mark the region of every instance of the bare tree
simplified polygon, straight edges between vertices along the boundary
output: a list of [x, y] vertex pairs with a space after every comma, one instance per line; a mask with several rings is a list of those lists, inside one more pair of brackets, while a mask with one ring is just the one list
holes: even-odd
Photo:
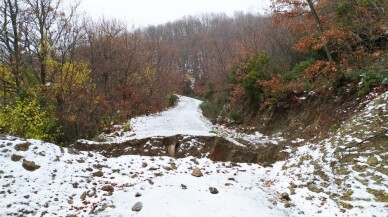
[[21, 42], [21, 28], [22, 23], [21, 10], [19, 1], [15, 0], [2, 0], [0, 4], [0, 15], [1, 19], [0, 24], [1, 24], [0, 35], [0, 49], [1, 53], [0, 60], [2, 65], [10, 70], [13, 76], [15, 86], [14, 88], [10, 81], [5, 80], [4, 69], [3, 72], [3, 76], [1, 79], [3, 86], [3, 90], [5, 93], [8, 88], [15, 89], [17, 93], [20, 89], [22, 80], [21, 75], [21, 68], [23, 61], [22, 56], [22, 52], [23, 48]]
[[[35, 71], [35, 77], [39, 80], [41, 84], [46, 85], [48, 73], [47, 68], [47, 62], [53, 54], [54, 49], [58, 42], [63, 38], [63, 34], [69, 36], [68, 31], [70, 22], [75, 15], [75, 12], [79, 4], [76, 2], [64, 9], [62, 0], [24, 0], [27, 7], [28, 25], [26, 29], [26, 35], [28, 39], [28, 43], [32, 64], [36, 65], [37, 71]], [[61, 47], [62, 51], [66, 51], [67, 48]], [[66, 44], [71, 47], [73, 42]]]

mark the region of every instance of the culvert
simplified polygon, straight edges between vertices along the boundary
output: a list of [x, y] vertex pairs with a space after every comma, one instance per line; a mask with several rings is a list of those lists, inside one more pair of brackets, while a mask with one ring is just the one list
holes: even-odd
[[176, 154], [176, 150], [177, 152], [180, 144], [178, 143], [180, 142], [176, 142], [174, 143], [173, 143], [169, 145], [168, 144], [167, 151], [167, 156], [175, 158]]

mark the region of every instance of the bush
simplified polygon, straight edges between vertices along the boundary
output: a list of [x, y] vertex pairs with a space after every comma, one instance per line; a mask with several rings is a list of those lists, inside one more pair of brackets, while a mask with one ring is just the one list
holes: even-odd
[[3, 128], [5, 132], [11, 134], [28, 138], [32, 138], [51, 142], [55, 142], [60, 135], [60, 130], [58, 126], [58, 121], [53, 112], [53, 107], [48, 105], [44, 107], [37, 97], [33, 97], [28, 99], [16, 99], [13, 103], [6, 106], [0, 112], [0, 128]]
[[175, 105], [176, 104], [178, 100], [178, 96], [172, 93], [169, 93], [166, 97], [167, 103], [171, 106]]
[[263, 52], [257, 56], [251, 58], [245, 63], [246, 65], [246, 73], [247, 73], [244, 77], [242, 81], [242, 84], [246, 93], [250, 96], [252, 102], [254, 102], [258, 100], [259, 96], [262, 92], [262, 89], [259, 83], [260, 80], [266, 80], [270, 78], [271, 71], [271, 67], [269, 63], [269, 57], [267, 53]]
[[215, 103], [211, 103], [213, 102], [206, 100], [208, 101], [204, 101], [200, 106], [200, 107], [202, 111], [204, 116], [211, 120], [213, 122], [215, 122], [220, 114], [222, 109], [222, 107], [221, 107]]
[[308, 59], [310, 60], [302, 61], [300, 62], [295, 65], [292, 70], [283, 75], [283, 79], [287, 81], [290, 81], [296, 79], [300, 77], [304, 74], [304, 72], [308, 67], [312, 66], [312, 64], [316, 61], [312, 59]]
[[132, 130], [132, 127], [129, 121], [127, 122], [123, 125], [123, 130], [124, 132], [128, 132], [128, 131]]
[[373, 88], [381, 85], [385, 85], [388, 84], [388, 78], [387, 73], [368, 72], [367, 72], [361, 75], [361, 83], [359, 91], [358, 90], [358, 95], [361, 96], [365, 95], [369, 93], [373, 90]]

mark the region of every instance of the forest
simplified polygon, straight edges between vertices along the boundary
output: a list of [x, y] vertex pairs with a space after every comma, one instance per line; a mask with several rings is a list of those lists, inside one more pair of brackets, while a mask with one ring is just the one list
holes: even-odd
[[105, 129], [136, 116], [162, 110], [174, 104], [174, 93], [198, 97], [205, 101], [202, 106], [205, 115], [215, 121], [226, 120], [241, 123], [247, 117], [252, 117], [263, 111], [281, 111], [303, 104], [301, 98], [310, 94], [319, 99], [338, 97], [353, 94], [362, 97], [373, 91], [387, 91], [388, 84], [388, 2], [384, 0], [271, 0], [271, 8], [264, 14], [236, 12], [233, 16], [222, 14], [205, 14], [185, 17], [162, 25], [137, 28], [119, 20], [102, 18], [95, 21], [79, 11], [77, 2], [69, 3], [59, 0], [0, 0], [0, 132], [28, 138], [34, 138], [56, 143], [65, 146], [80, 138], [92, 138]]

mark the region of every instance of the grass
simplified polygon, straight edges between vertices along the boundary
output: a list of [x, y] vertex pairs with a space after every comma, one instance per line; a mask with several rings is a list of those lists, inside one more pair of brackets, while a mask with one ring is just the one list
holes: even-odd
[[128, 132], [128, 131], [132, 130], [132, 126], [131, 126], [130, 122], [126, 122], [123, 126], [123, 130], [124, 132]]

